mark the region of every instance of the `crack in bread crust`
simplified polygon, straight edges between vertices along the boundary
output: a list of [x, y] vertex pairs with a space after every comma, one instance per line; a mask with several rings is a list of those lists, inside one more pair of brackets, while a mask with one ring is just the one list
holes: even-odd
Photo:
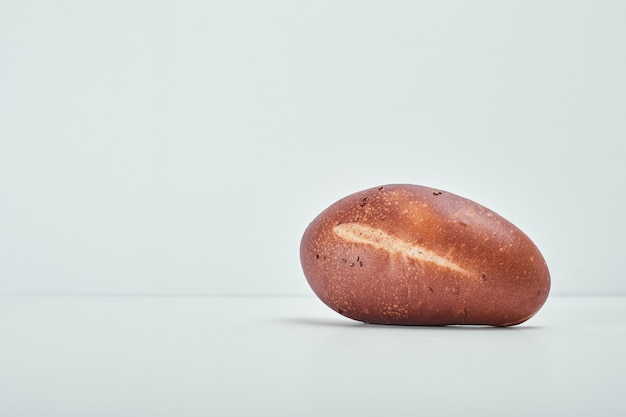
[[410, 243], [389, 234], [380, 229], [357, 223], [347, 223], [334, 226], [332, 231], [340, 238], [348, 242], [370, 245], [377, 249], [381, 249], [391, 253], [398, 253], [408, 258], [423, 262], [427, 262], [467, 275], [472, 275], [472, 272], [467, 270], [443, 257], [421, 246]]

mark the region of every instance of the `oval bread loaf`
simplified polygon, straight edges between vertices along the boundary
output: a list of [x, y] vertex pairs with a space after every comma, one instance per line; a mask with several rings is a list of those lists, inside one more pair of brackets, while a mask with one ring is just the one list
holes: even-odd
[[302, 237], [300, 253], [302, 266], [308, 282], [319, 298], [332, 309], [347, 317], [369, 323], [408, 325], [443, 325], [468, 324], [506, 326], [522, 323], [534, 315], [546, 301], [550, 287], [550, 276], [545, 260], [533, 242], [518, 228], [494, 212], [468, 199], [441, 190], [415, 185], [387, 185], [355, 193], [335, 203], [315, 218]]

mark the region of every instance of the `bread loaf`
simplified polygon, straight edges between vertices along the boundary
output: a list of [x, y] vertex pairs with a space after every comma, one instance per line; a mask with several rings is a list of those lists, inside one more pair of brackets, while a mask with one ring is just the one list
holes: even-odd
[[303, 235], [300, 252], [302, 267], [307, 280], [316, 295], [332, 309], [347, 317], [368, 323], [410, 325], [446, 325], [465, 324], [507, 326], [522, 323], [534, 315], [546, 301], [550, 287], [550, 276], [545, 260], [533, 242], [518, 228], [494, 212], [472, 201], [444, 191], [417, 185], [386, 185], [355, 193], [336, 202], [314, 219]]

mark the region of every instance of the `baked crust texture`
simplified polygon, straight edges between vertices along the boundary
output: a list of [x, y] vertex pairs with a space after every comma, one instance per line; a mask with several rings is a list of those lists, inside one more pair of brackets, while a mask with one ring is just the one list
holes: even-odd
[[545, 260], [530, 238], [514, 225], [494, 212], [468, 199], [437, 189], [415, 185], [385, 185], [358, 192], [336, 202], [314, 219], [303, 235], [300, 252], [302, 267], [309, 284], [317, 296], [332, 309], [349, 318], [369, 323], [407, 325], [452, 325], [461, 324], [507, 326], [522, 323], [534, 315], [546, 301], [550, 288], [550, 276]]

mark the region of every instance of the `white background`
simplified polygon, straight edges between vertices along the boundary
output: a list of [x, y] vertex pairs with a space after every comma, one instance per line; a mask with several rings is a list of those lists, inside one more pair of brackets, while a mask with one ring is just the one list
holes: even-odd
[[[626, 198], [626, 2], [613, 1], [174, 1], [0, 1], [0, 415], [15, 416], [363, 416], [551, 416], [626, 415], [622, 384], [626, 374], [626, 289], [624, 253]], [[299, 240], [308, 223], [329, 204], [352, 192], [386, 183], [413, 183], [437, 187], [472, 199], [502, 214], [526, 232], [543, 252], [553, 276], [552, 296], [536, 317], [513, 328], [372, 326], [342, 318], [311, 295], [299, 265]]]
[[208, 416], [245, 417], [342, 417], [349, 416], [372, 417], [458, 416], [471, 417], [583, 417], [596, 416], [621, 417], [626, 415], [626, 399], [624, 395], [626, 336], [626, 297], [552, 297], [537, 316], [520, 326], [502, 328], [477, 326], [394, 326], [368, 325], [343, 318], [312, 297], [214, 297], [0, 296], [0, 411], [3, 416], [45, 417]]
[[500, 213], [524, 230], [544, 253], [552, 274], [554, 295], [626, 295], [624, 163], [626, 156], [626, 3], [615, 1], [421, 2], [405, 1], [237, 1], [233, 2], [177, 1], [5, 1], [0, 1], [0, 294], [115, 294], [288, 295], [311, 294], [299, 266], [298, 247], [303, 230], [316, 214], [341, 197], [362, 189], [386, 183], [414, 183], [441, 188], [474, 200]]

